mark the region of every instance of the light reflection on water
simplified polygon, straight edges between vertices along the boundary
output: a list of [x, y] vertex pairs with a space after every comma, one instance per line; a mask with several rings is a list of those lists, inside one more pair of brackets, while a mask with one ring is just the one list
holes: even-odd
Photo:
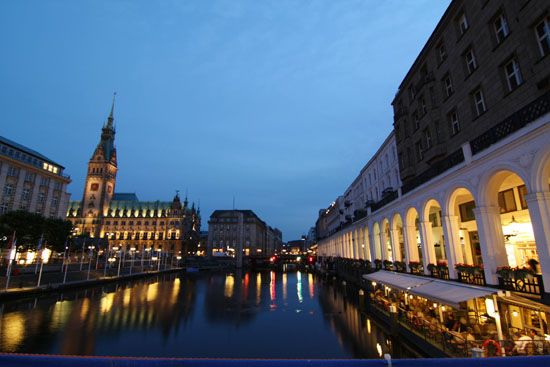
[[356, 292], [349, 294], [339, 285], [325, 284], [312, 274], [298, 272], [280, 273], [272, 271], [261, 273], [206, 273], [187, 275], [173, 275], [69, 293], [43, 296], [38, 300], [28, 300], [0, 304], [0, 351], [5, 352], [98, 355], [185, 357], [268, 358], [374, 358], [383, 353], [395, 351], [391, 341], [375, 322], [359, 311], [361, 301]]

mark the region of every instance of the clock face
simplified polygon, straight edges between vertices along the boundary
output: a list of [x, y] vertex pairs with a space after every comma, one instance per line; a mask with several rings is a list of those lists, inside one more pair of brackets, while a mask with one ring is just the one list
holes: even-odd
[[112, 191], [112, 186], [108, 185], [107, 188], [108, 193], [111, 193]]
[[90, 189], [92, 191], [98, 191], [99, 187], [99, 184], [97, 183], [92, 183]]

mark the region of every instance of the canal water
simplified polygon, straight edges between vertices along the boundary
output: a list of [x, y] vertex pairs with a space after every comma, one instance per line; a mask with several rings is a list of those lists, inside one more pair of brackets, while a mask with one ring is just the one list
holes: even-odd
[[61, 294], [48, 294], [36, 299], [28, 299], [0, 304], [0, 352], [9, 352], [81, 355], [171, 357], [233, 358], [381, 358], [385, 352], [394, 358], [415, 356], [398, 339], [390, 337], [383, 327], [362, 311], [363, 295], [334, 281], [325, 281], [310, 273], [297, 271], [289, 272], [244, 272], [175, 274]]

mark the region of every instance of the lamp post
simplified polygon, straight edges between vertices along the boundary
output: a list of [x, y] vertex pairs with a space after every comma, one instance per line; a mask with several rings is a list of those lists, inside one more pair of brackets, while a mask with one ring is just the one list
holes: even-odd
[[89, 280], [90, 275], [91, 265], [93, 257], [93, 252], [95, 248], [93, 245], [88, 247], [89, 251], [89, 258], [88, 265], [87, 278], [85, 279]]
[[114, 233], [106, 233], [105, 236], [106, 234], [108, 244], [107, 251], [105, 257], [104, 276], [104, 278], [107, 274], [107, 269], [110, 259], [110, 249], [111, 249], [109, 240], [109, 236], [113, 234]]
[[[123, 251], [123, 247], [121, 247], [119, 251], [119, 260], [118, 264], [117, 277], [119, 277], [120, 276], [121, 266], [124, 259], [125, 252]], [[116, 257], [116, 253], [115, 251], [115, 255]]]
[[131, 247], [130, 249], [131, 255], [131, 259], [130, 272], [130, 276], [132, 273], [133, 265], [134, 261], [134, 257], [136, 249], [135, 247]]
[[157, 271], [160, 272], [160, 268], [162, 259], [162, 248], [159, 248], [159, 253], [158, 266]]
[[85, 239], [83, 239], [82, 250], [80, 265], [80, 271], [82, 271], [83, 264], [85, 251], [85, 241], [86, 243]]
[[48, 262], [51, 252], [51, 250], [47, 248], [44, 248], [41, 252], [41, 262], [39, 275], [37, 283], [37, 287], [40, 287], [41, 280], [43, 268], [43, 264]]

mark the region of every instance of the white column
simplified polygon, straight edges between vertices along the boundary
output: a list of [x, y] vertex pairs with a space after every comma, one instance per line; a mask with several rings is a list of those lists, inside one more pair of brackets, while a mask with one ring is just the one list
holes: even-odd
[[443, 215], [442, 218], [443, 229], [445, 238], [445, 250], [447, 257], [448, 268], [449, 272], [449, 277], [455, 280], [456, 276], [455, 264], [459, 263], [463, 263], [463, 256], [460, 242], [459, 225], [458, 220], [458, 216]]
[[400, 261], [402, 260], [402, 256], [401, 251], [399, 240], [399, 230], [397, 229], [391, 229], [390, 232], [390, 237], [391, 245], [392, 249], [393, 261]]
[[369, 233], [369, 247], [371, 254], [371, 259], [372, 265], [374, 268], [374, 261], [377, 257], [376, 246], [375, 235], [373, 230], [370, 230]]
[[536, 244], [539, 261], [545, 287], [545, 293], [550, 293], [550, 192], [538, 192], [526, 195], [526, 199]]
[[419, 261], [416, 234], [416, 226], [406, 226], [403, 228], [404, 232], [405, 250], [406, 254], [406, 258], [408, 262], [415, 261]]
[[475, 218], [477, 225], [480, 244], [481, 249], [486, 280], [488, 284], [497, 285], [498, 283], [496, 272], [497, 266], [504, 266], [508, 265], [508, 261], [506, 253], [500, 215], [500, 210], [498, 206], [488, 206], [484, 207], [476, 207], [474, 210]]
[[437, 260], [436, 259], [435, 250], [434, 246], [433, 239], [432, 225], [430, 221], [420, 221], [420, 230], [422, 251], [424, 256], [424, 273], [429, 275], [428, 264], [436, 264]]
[[388, 239], [386, 235], [385, 230], [381, 230], [380, 235], [380, 239], [381, 247], [380, 245], [381, 251], [381, 260], [383, 261], [387, 259], [388, 259], [387, 243]]

